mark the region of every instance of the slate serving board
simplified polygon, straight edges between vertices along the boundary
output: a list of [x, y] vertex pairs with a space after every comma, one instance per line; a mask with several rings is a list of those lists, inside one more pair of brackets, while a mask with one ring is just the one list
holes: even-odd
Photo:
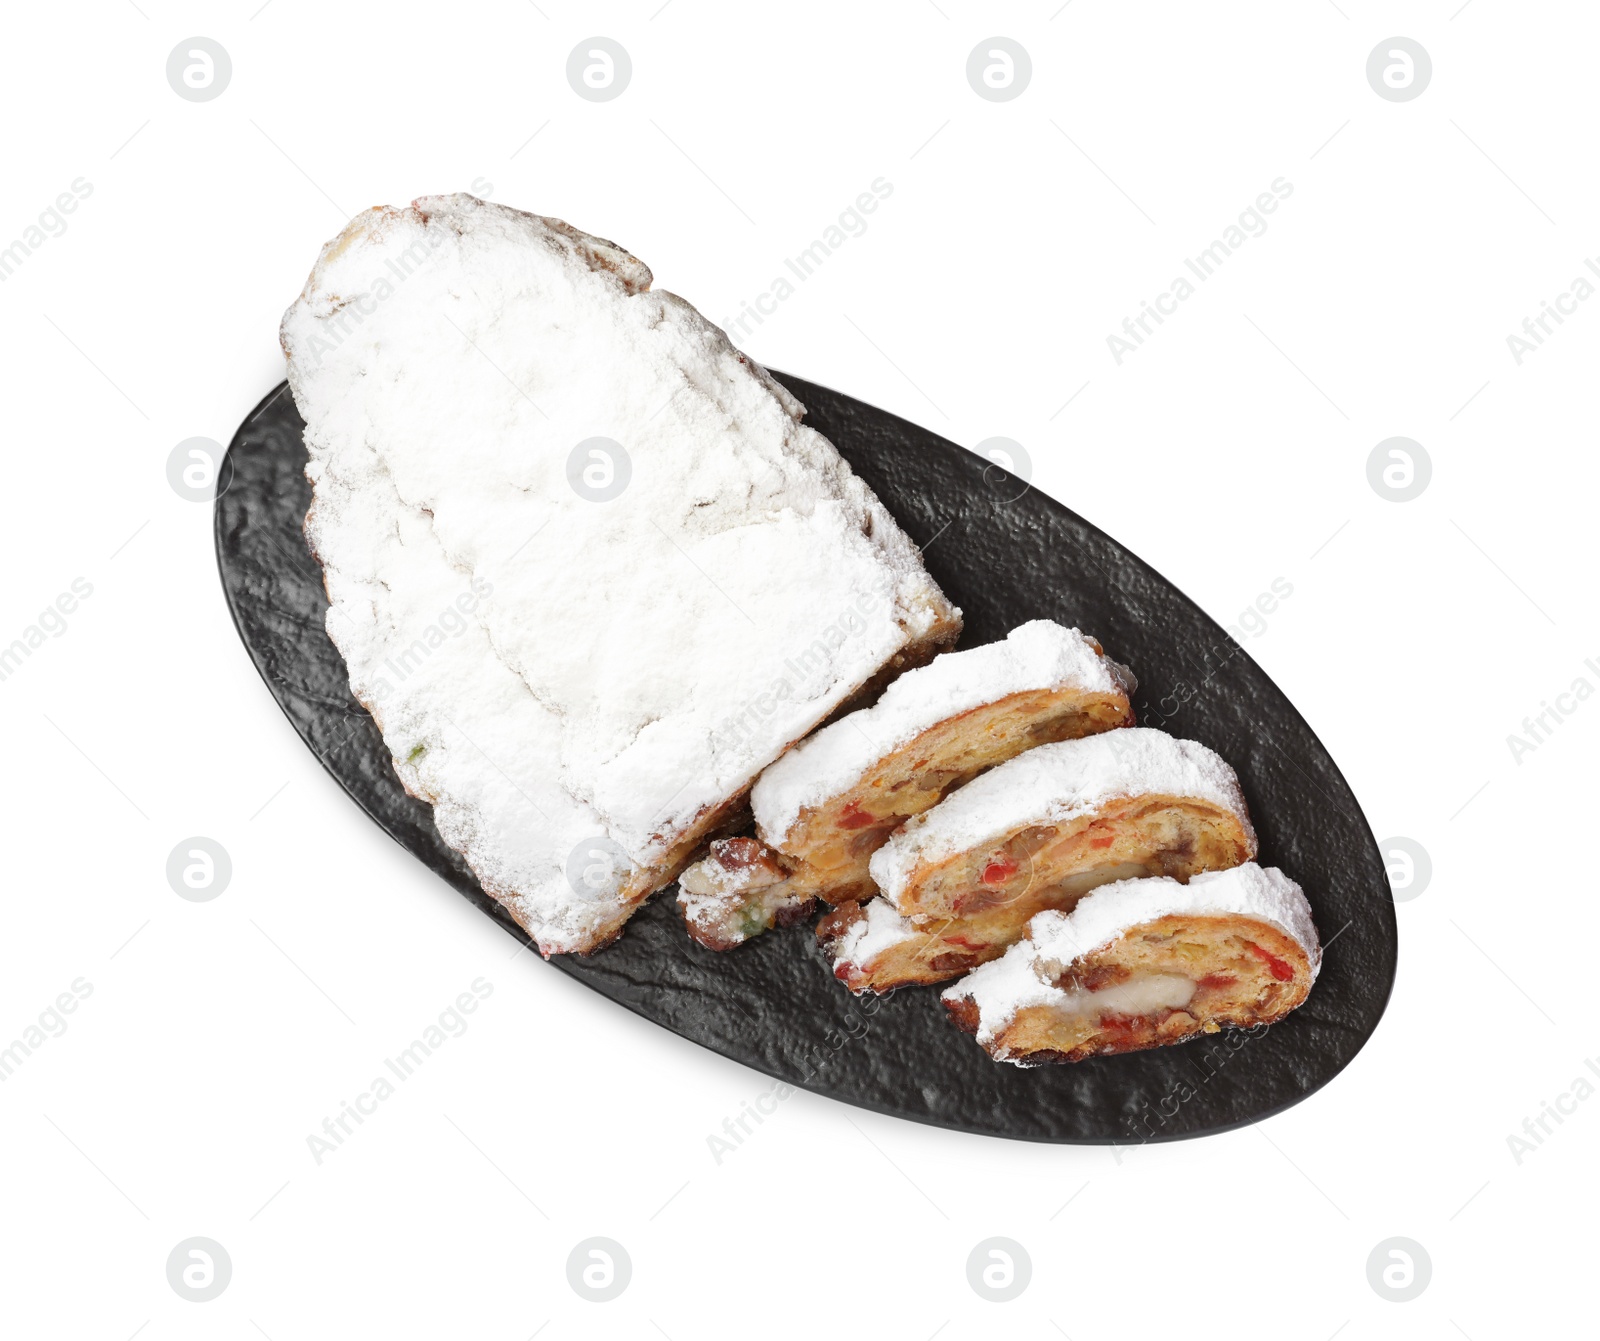
[[[1025, 620], [1045, 617], [1089, 631], [1139, 676], [1138, 720], [1215, 748], [1237, 768], [1260, 836], [1262, 865], [1279, 865], [1306, 888], [1327, 952], [1323, 973], [1303, 1008], [1269, 1029], [1233, 1031], [1158, 1050], [1029, 1070], [995, 1063], [946, 1020], [935, 989], [907, 989], [884, 999], [853, 1000], [833, 979], [806, 925], [770, 933], [724, 955], [702, 949], [683, 932], [670, 887], [636, 913], [618, 942], [591, 958], [559, 955], [548, 964], [667, 1029], [781, 1080], [864, 1108], [966, 1132], [1046, 1142], [1133, 1144], [1201, 1135], [1258, 1120], [1303, 1099], [1336, 1076], [1372, 1034], [1390, 996], [1398, 950], [1394, 907], [1383, 863], [1355, 798], [1327, 751], [1281, 692], [1229, 636], [1181, 592], [1118, 543], [1016, 476], [926, 430], [835, 391], [779, 374], [808, 408], [807, 422], [827, 435], [925, 552], [925, 565], [966, 616], [963, 648], [994, 641]], [[239, 634], [264, 681], [301, 737], [355, 801], [397, 841], [521, 941], [528, 939], [437, 835], [427, 806], [404, 793], [373, 721], [351, 696], [343, 662], [324, 631], [325, 593], [301, 531], [309, 500], [301, 417], [283, 385], [255, 408], [236, 434], [220, 472], [214, 535], [222, 582]]]

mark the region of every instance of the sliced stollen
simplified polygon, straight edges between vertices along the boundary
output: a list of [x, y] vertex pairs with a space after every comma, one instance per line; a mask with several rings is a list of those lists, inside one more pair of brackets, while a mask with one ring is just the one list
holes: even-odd
[[1228, 869], [1256, 856], [1256, 838], [1235, 773], [1220, 756], [1200, 743], [1137, 727], [1036, 748], [992, 770], [904, 825], [870, 860], [871, 874], [884, 893], [866, 904], [843, 904], [821, 920], [816, 931], [840, 980], [857, 993], [942, 981], [998, 956], [1023, 935], [1030, 919], [1045, 909], [1069, 909], [1089, 890], [1113, 881], [1160, 874], [1184, 881], [1201, 872]]
[[[804, 407], [681, 298], [651, 290], [650, 270], [619, 247], [555, 221], [456, 194], [363, 213], [327, 246], [281, 329], [292, 391], [304, 419], [314, 500], [305, 527], [329, 594], [328, 631], [347, 661], [353, 694], [373, 713], [407, 790], [432, 804], [438, 831], [547, 953], [595, 950], [709, 838], [738, 825], [750, 783], [783, 750], [841, 707], [954, 642], [961, 623], [896, 523], [825, 438], [800, 424]], [[827, 655], [798, 660], [813, 643]]]
[[1053, 884], [1055, 876], [1114, 866], [1126, 859], [1176, 869], [1151, 874], [1187, 874], [1216, 865], [1204, 857], [1240, 853], [1228, 866], [1254, 856], [1256, 840], [1236, 774], [1220, 755], [1199, 742], [1179, 739], [1156, 729], [1132, 727], [1118, 732], [1042, 746], [1016, 757], [905, 824], [870, 858], [871, 875], [885, 897], [901, 912], [912, 917], [961, 916], [1007, 903], [1027, 884]]
[[[868, 870], [869, 858], [899, 824], [931, 807], [979, 774], [1039, 744], [1095, 734], [1132, 723], [1133, 673], [1106, 657], [1099, 643], [1073, 628], [1038, 619], [1017, 627], [1002, 641], [942, 656], [895, 679], [876, 704], [838, 719], [790, 750], [765, 770], [750, 793], [757, 834], [770, 847], [769, 860], [754, 863], [738, 852], [731, 867], [715, 853], [683, 874], [680, 900], [691, 936], [723, 950], [771, 926], [778, 911], [791, 912], [818, 897], [836, 904], [869, 897], [876, 889]], [[791, 873], [781, 897], [770, 881], [772, 861]], [[687, 916], [691, 898], [696, 916]]]
[[1299, 885], [1275, 868], [1264, 869], [1252, 862], [1224, 871], [1196, 875], [1186, 886], [1167, 878], [1129, 880], [1105, 886], [1083, 899], [1071, 913], [1042, 912], [1031, 921], [1028, 938], [944, 991], [941, 998], [952, 1019], [995, 1058], [1023, 1065], [1075, 1061], [1098, 1054], [1126, 1052], [1177, 1042], [1203, 1032], [1273, 1023], [1303, 1003], [1320, 971], [1322, 952], [1308, 903]]

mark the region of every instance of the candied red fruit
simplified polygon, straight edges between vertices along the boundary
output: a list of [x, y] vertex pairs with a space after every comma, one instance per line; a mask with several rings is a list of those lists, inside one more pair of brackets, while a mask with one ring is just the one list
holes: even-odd
[[1002, 883], [1016, 873], [1019, 867], [1015, 860], [1007, 856], [1003, 856], [991, 861], [985, 866], [981, 876], [982, 884], [993, 885]]
[[844, 808], [838, 821], [838, 827], [847, 830], [854, 830], [864, 828], [875, 823], [875, 818], [869, 813], [862, 810], [857, 801], [851, 800]]
[[1246, 942], [1248, 949], [1267, 965], [1274, 979], [1284, 983], [1293, 979], [1293, 969], [1289, 964], [1253, 942]]

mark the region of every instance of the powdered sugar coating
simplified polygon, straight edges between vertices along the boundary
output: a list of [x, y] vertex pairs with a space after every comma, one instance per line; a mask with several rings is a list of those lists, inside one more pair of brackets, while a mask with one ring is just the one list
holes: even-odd
[[1065, 963], [1107, 946], [1133, 926], [1171, 915], [1239, 915], [1266, 922], [1296, 941], [1307, 954], [1313, 981], [1320, 970], [1321, 951], [1309, 904], [1300, 886], [1277, 868], [1265, 868], [1252, 861], [1226, 870], [1198, 873], [1186, 884], [1164, 877], [1127, 880], [1104, 885], [1085, 896], [1070, 913], [1045, 911], [1032, 918], [1028, 933], [1039, 954]]
[[758, 872], [756, 881], [751, 881], [749, 872], [730, 871], [708, 857], [679, 873], [677, 903], [689, 921], [698, 925], [711, 925], [722, 920], [749, 902], [754, 893], [774, 882], [765, 878], [765, 873]]
[[[682, 299], [649, 291], [649, 269], [620, 249], [562, 224], [457, 194], [364, 213], [329, 245], [282, 327], [293, 392], [306, 422], [314, 500], [306, 531], [326, 570], [329, 632], [347, 660], [353, 692], [375, 712], [406, 786], [433, 803], [439, 831], [550, 953], [586, 948], [621, 922], [641, 892], [622, 887], [663, 860], [680, 839], [908, 643], [957, 615], [922, 568], [916, 548], [825, 439], [799, 423], [804, 408]], [[623, 871], [615, 879], [573, 883], [569, 863], [610, 847]], [[829, 654], [799, 675], [787, 664], [798, 640], [823, 642]], [[622, 445], [608, 463], [575, 450], [596, 437]]]
[[978, 1008], [977, 1041], [986, 1047], [1022, 1009], [1034, 1006], [1064, 1004], [1068, 994], [1045, 979], [1035, 947], [1026, 938], [1008, 948], [1002, 956], [978, 967], [941, 992], [941, 1001], [954, 1002], [969, 998]]
[[960, 652], [946, 653], [894, 680], [875, 705], [850, 714], [801, 742], [765, 770], [750, 793], [755, 820], [764, 841], [781, 848], [803, 808], [819, 806], [848, 790], [877, 761], [948, 718], [1026, 691], [1075, 689], [1082, 692], [1131, 695], [1138, 685], [1131, 672], [1098, 652], [1095, 644], [1079, 631], [1044, 619], [1018, 625], [1004, 640]]
[[1252, 856], [1256, 840], [1235, 772], [1218, 754], [1198, 742], [1178, 739], [1153, 728], [1128, 727], [1084, 738], [1039, 746], [1010, 760], [962, 787], [926, 812], [907, 821], [870, 859], [869, 870], [882, 893], [905, 912], [904, 896], [915, 871], [924, 864], [936, 864], [1030, 826], [1063, 823], [1091, 813], [1120, 798], [1153, 793], [1204, 800], [1234, 815], [1243, 827]]
[[830, 948], [830, 954], [835, 964], [866, 965], [876, 956], [899, 944], [928, 933], [920, 932], [890, 904], [882, 898], [873, 898], [860, 905], [862, 916], [853, 922]]
[[1310, 909], [1301, 887], [1277, 868], [1263, 868], [1252, 861], [1228, 870], [1198, 874], [1185, 885], [1163, 876], [1108, 883], [1085, 896], [1071, 912], [1043, 911], [1030, 920], [1028, 938], [1010, 947], [1002, 957], [976, 969], [941, 993], [945, 1001], [971, 1000], [979, 1007], [979, 1042], [987, 1044], [1026, 1006], [1067, 1004], [1069, 995], [1050, 980], [1078, 960], [1107, 947], [1133, 928], [1170, 916], [1240, 916], [1266, 923], [1295, 940], [1306, 954], [1313, 983], [1321, 971], [1322, 951]]
[[812, 897], [794, 892], [787, 872], [767, 849], [745, 837], [711, 842], [709, 855], [679, 874], [677, 902], [693, 939], [713, 950], [730, 949], [769, 927], [782, 914], [793, 911], [797, 917], [812, 906]]

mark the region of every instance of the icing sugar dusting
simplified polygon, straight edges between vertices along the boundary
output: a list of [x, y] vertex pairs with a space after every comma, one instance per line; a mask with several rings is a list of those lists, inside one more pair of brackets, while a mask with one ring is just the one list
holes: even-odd
[[[433, 803], [440, 832], [536, 937], [545, 954], [585, 948], [620, 924], [684, 837], [909, 642], [959, 617], [924, 571], [914, 546], [827, 440], [800, 423], [803, 407], [682, 299], [650, 289], [649, 269], [621, 249], [562, 224], [456, 194], [363, 213], [327, 247], [282, 328], [292, 390], [306, 423], [314, 501], [306, 532], [324, 567], [331, 604], [327, 629], [348, 662], [353, 692], [374, 711], [407, 788]], [[828, 639], [829, 658], [800, 681], [786, 666], [790, 652], [848, 618], [848, 637]], [[614, 852], [620, 875], [571, 881], [568, 857], [587, 843]]]
[[952, 793], [936, 806], [906, 822], [870, 859], [869, 871], [882, 892], [899, 906], [913, 874], [923, 863], [938, 863], [1032, 825], [1063, 823], [1098, 810], [1113, 800], [1147, 793], [1199, 798], [1234, 814], [1244, 828], [1252, 852], [1256, 841], [1236, 774], [1220, 756], [1199, 742], [1178, 739], [1153, 728], [1127, 727], [1080, 739], [1043, 745], [1019, 755]]
[[875, 762], [948, 718], [1022, 692], [1057, 689], [1130, 694], [1138, 687], [1130, 671], [1098, 653], [1095, 644], [1077, 629], [1037, 619], [1014, 628], [1005, 640], [959, 652], [947, 653], [893, 681], [877, 703], [829, 725], [782, 756], [763, 773], [750, 795], [756, 823], [765, 841], [780, 848], [803, 808], [818, 806], [848, 790]]
[[861, 905], [863, 916], [851, 924], [832, 949], [831, 953], [835, 964], [850, 963], [860, 966], [868, 964], [875, 956], [896, 945], [927, 933], [919, 931], [883, 898], [873, 898]]
[[1301, 887], [1280, 870], [1250, 862], [1225, 870], [1196, 874], [1186, 885], [1164, 876], [1113, 882], [1091, 892], [1069, 913], [1043, 912], [1030, 921], [1030, 936], [1041, 955], [1066, 962], [1107, 946], [1132, 926], [1170, 915], [1240, 915], [1271, 924], [1297, 942], [1308, 955], [1313, 981], [1320, 971], [1321, 951], [1310, 909]]

